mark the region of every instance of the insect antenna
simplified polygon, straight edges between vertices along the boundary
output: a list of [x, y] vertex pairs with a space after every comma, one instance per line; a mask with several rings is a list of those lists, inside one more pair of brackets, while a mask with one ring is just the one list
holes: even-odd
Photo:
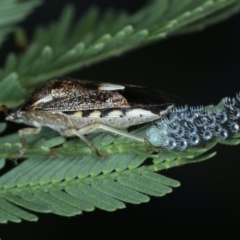
[[8, 107], [5, 105], [0, 105], [0, 109], [2, 109], [7, 117], [8, 114]]

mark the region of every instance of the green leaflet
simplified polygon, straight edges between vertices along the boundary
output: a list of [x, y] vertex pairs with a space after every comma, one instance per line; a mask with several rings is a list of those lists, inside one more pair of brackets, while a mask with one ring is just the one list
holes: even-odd
[[0, 104], [2, 104], [6, 105], [10, 108], [23, 101], [26, 94], [26, 93], [25, 89], [23, 89], [18, 80], [18, 77], [16, 73], [11, 73], [0, 82], [0, 89], [2, 89], [0, 96]]
[[14, 25], [25, 19], [27, 15], [31, 13], [35, 7], [39, 6], [42, 2], [38, 0], [24, 1], [18, 1], [10, 0], [8, 1], [0, 1], [0, 47], [2, 43], [6, 38], [7, 34], [8, 34], [13, 31], [15, 27]]

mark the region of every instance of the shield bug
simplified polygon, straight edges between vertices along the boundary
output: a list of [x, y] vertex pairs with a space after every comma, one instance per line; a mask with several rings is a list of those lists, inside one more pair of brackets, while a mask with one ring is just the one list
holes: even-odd
[[36, 88], [24, 104], [15, 111], [7, 116], [6, 119], [15, 122], [22, 123], [33, 126], [35, 128], [25, 128], [17, 131], [23, 147], [19, 153], [20, 157], [26, 150], [28, 145], [24, 138], [24, 135], [38, 134], [42, 126], [47, 126], [57, 131], [62, 135], [66, 137], [77, 136], [96, 152], [97, 156], [102, 157], [97, 148], [84, 135], [98, 131], [106, 131], [142, 142], [148, 142], [146, 139], [120, 130], [131, 126], [149, 122], [158, 119], [167, 114], [177, 100], [176, 98], [157, 90], [144, 87], [129, 85], [120, 85], [108, 83], [102, 83], [66, 78], [55, 78]]

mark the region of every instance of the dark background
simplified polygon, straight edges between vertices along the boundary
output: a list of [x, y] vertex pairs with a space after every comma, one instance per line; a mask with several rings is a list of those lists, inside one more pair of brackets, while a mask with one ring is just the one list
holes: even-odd
[[[162, 174], [180, 181], [182, 186], [176, 189], [170, 194], [162, 198], [151, 198], [150, 203], [138, 205], [127, 205], [126, 209], [110, 213], [99, 210], [70, 218], [66, 218], [49, 214], [37, 214], [40, 220], [36, 223], [24, 222], [20, 224], [11, 223], [0, 226], [0, 238], [4, 240], [18, 237], [26, 239], [48, 239], [56, 237], [57, 233], [62, 235], [69, 236], [73, 233], [80, 237], [85, 234], [91, 235], [96, 234], [101, 237], [108, 235], [109, 229], [114, 230], [115, 234], [126, 233], [126, 229], [130, 227], [134, 233], [140, 232], [142, 237], [163, 236], [170, 236], [172, 232], [189, 235], [191, 230], [204, 231], [209, 228], [213, 231], [223, 230], [226, 224], [231, 224], [234, 231], [234, 217], [239, 216], [240, 212], [239, 199], [240, 201], [239, 172], [240, 167], [239, 160], [240, 146], [232, 146], [218, 145], [215, 149], [219, 153], [213, 159], [197, 164], [192, 164], [168, 170], [163, 170]], [[225, 96], [234, 96], [240, 89], [240, 33], [239, 29], [240, 23], [240, 15], [238, 14], [223, 22], [208, 28], [201, 32], [170, 38], [89, 67], [68, 76], [98, 81], [144, 85], [159, 89], [177, 96], [185, 103], [191, 105], [203, 105], [216, 104]], [[109, 7], [127, 10], [132, 13], [143, 6], [145, 1], [132, 0], [112, 1], [103, 0], [81, 1], [52, 0], [37, 9], [22, 25], [26, 28], [30, 36], [35, 26], [41, 24], [46, 25], [50, 22], [57, 19], [64, 5], [68, 2], [72, 2], [76, 6], [79, 17], [93, 3], [103, 10]], [[2, 59], [9, 50], [12, 44], [5, 44], [1, 54]]]

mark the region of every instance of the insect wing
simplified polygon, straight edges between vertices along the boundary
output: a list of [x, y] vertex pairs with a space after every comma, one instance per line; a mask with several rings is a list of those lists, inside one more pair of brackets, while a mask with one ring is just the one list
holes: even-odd
[[[61, 111], [66, 108], [70, 108], [71, 104], [69, 103], [74, 103], [76, 100], [80, 105], [87, 101], [87, 99], [92, 99], [96, 100], [99, 96], [96, 94], [102, 91], [107, 92], [111, 91], [116, 90], [124, 89], [124, 86], [115, 84], [107, 83], [101, 83], [83, 80], [79, 80], [67, 78], [57, 78], [49, 81], [37, 87], [35, 91], [31, 94], [27, 101], [22, 105], [21, 110], [24, 111], [32, 111], [36, 109], [41, 110], [52, 110], [52, 109]], [[56, 102], [59, 101], [59, 104]], [[79, 97], [79, 99], [76, 98]]]
[[171, 95], [165, 93], [156, 89], [147, 88], [147, 87], [129, 85], [125, 85], [125, 89], [120, 91], [123, 97], [128, 100], [129, 105], [134, 108], [141, 107], [145, 108], [149, 107], [158, 106], [167, 106], [172, 105], [180, 101], [179, 100], [179, 99]]
[[170, 95], [164, 93], [158, 90], [142, 87], [130, 85], [119, 85], [108, 83], [101, 83], [71, 79], [59, 78], [51, 80], [35, 90], [31, 95], [29, 99], [22, 107], [22, 111], [31, 111], [35, 110], [44, 111], [62, 111], [66, 112], [70, 111], [93, 110], [100, 109], [98, 110], [119, 109], [131, 109], [140, 108], [150, 110], [157, 113], [168, 108], [170, 106], [178, 102], [178, 99]]
[[146, 88], [135, 87], [129, 86], [125, 86], [125, 89], [119, 90], [108, 91], [96, 90], [88, 90], [83, 92], [79, 92], [79, 96], [73, 96], [71, 95], [60, 98], [54, 99], [51, 101], [41, 104], [35, 108], [37, 110], [52, 111], [69, 111], [86, 110], [101, 109], [99, 110], [108, 109], [125, 109], [127, 108], [132, 109], [137, 108], [148, 109], [150, 110], [156, 108], [156, 112], [164, 110], [169, 106], [174, 104], [178, 100], [171, 96], [166, 94], [159, 91]]
[[35, 108], [37, 109], [35, 110], [54, 111], [66, 111], [87, 110], [98, 109], [115, 108], [130, 107], [130, 106], [127, 101], [121, 94], [116, 91], [105, 91], [93, 90], [89, 90], [79, 94], [79, 96], [68, 96], [52, 100], [52, 101], [42, 104]]

